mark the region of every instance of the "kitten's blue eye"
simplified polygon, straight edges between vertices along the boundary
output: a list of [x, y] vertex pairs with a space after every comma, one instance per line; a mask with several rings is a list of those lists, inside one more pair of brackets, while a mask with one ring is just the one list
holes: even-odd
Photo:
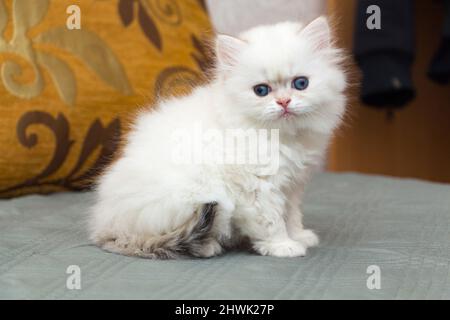
[[308, 87], [309, 83], [309, 79], [303, 76], [302, 76], [294, 79], [292, 83], [292, 87], [298, 90], [304, 90]]
[[256, 95], [262, 97], [267, 96], [271, 90], [269, 86], [265, 84], [261, 84], [254, 86], [254, 88], [253, 89]]

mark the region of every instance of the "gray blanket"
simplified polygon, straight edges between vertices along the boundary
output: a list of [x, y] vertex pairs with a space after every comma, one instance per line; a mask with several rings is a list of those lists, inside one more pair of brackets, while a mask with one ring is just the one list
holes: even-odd
[[234, 252], [207, 260], [191, 259], [172, 261], [157, 261], [126, 257], [105, 252], [90, 244], [86, 237], [85, 224], [86, 211], [92, 200], [91, 193], [70, 193], [41, 196], [34, 195], [0, 202], [0, 298], [9, 299], [320, 299], [450, 299], [450, 236], [449, 232], [450, 210], [450, 186], [419, 181], [352, 174], [318, 174], [308, 187], [304, 204], [305, 225], [316, 230], [321, 238], [321, 245], [309, 251], [307, 257], [286, 259], [260, 256], [245, 252]]

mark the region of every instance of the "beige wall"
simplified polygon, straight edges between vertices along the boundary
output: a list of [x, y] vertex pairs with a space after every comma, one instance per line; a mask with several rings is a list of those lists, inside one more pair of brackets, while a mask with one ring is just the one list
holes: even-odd
[[213, 24], [218, 32], [232, 35], [236, 35], [240, 32], [244, 30], [259, 24], [269, 24], [288, 20], [309, 22], [318, 16], [324, 13], [326, 9], [326, 0], [206, 0], [207, 4]]

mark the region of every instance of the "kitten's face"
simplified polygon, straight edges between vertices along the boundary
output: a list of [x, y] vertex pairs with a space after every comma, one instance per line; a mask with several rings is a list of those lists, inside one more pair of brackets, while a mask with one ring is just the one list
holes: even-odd
[[345, 77], [339, 66], [340, 54], [337, 50], [331, 47], [328, 24], [324, 18], [319, 18], [305, 28], [295, 23], [283, 23], [272, 26], [257, 27], [241, 35], [239, 39], [226, 36], [219, 37], [218, 42], [219, 71], [223, 77], [226, 91], [233, 101], [234, 112], [265, 126], [270, 127], [285, 128], [293, 130], [304, 127], [324, 131], [332, 130], [343, 112], [345, 99], [343, 93], [345, 86]]

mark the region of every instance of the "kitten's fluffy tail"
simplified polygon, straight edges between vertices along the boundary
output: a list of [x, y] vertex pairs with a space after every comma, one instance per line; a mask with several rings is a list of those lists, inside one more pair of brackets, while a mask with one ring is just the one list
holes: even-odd
[[[211, 256], [217, 253], [216, 251], [221, 248], [211, 235], [211, 231], [216, 213], [217, 202], [211, 202], [199, 206], [199, 208], [189, 220], [177, 229], [165, 234], [144, 239], [146, 240], [134, 241], [125, 240], [122, 244], [119, 238], [105, 242], [101, 247], [105, 250], [130, 256], [137, 256], [155, 259], [171, 259], [191, 255], [191, 256], [204, 257]], [[211, 245], [215, 246], [217, 248], [211, 248]]]

